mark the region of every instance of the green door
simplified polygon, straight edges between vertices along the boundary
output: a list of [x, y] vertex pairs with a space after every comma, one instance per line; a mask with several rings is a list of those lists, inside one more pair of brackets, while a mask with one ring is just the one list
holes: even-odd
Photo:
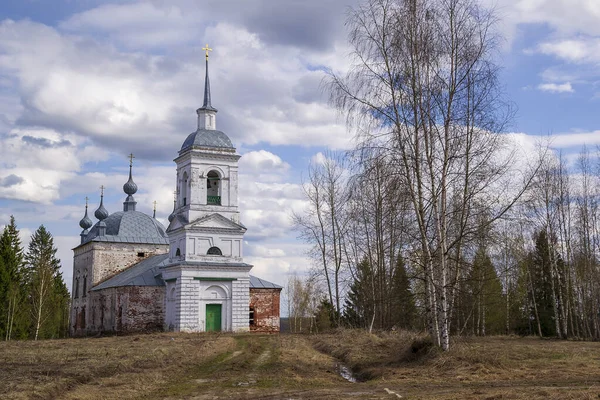
[[206, 331], [210, 332], [221, 331], [221, 315], [222, 305], [218, 304], [206, 304]]

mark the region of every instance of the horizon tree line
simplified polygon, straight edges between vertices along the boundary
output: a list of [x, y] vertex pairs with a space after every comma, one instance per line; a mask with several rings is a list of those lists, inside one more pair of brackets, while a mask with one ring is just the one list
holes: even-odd
[[15, 219], [12, 215], [0, 238], [0, 335], [3, 340], [11, 340], [60, 338], [68, 336], [70, 296], [60, 271], [60, 260], [56, 258], [56, 249], [51, 233], [42, 225], [32, 234], [27, 251], [23, 249]]

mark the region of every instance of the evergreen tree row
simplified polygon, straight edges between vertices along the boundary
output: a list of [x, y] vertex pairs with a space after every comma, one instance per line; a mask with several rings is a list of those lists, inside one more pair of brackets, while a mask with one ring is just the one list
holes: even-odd
[[56, 249], [50, 232], [42, 224], [31, 237], [26, 253], [22, 247], [15, 219], [11, 215], [10, 222], [4, 229], [0, 238], [0, 336], [5, 340], [58, 338], [68, 336], [68, 324], [70, 296], [60, 271], [60, 260], [56, 258]]

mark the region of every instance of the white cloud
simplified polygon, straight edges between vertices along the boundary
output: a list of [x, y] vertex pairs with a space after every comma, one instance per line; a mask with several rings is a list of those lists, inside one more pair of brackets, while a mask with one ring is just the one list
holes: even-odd
[[193, 7], [188, 7], [184, 9], [178, 5], [169, 3], [161, 4], [146, 2], [125, 4], [106, 4], [72, 16], [59, 24], [62, 29], [73, 32], [84, 32], [95, 31], [110, 35], [112, 39], [132, 48], [169, 46], [189, 40], [190, 36], [200, 37], [202, 24], [198, 11]]
[[327, 160], [326, 156], [321, 152], [318, 152], [312, 156], [311, 159], [311, 163], [317, 165], [324, 165]]
[[47, 204], [59, 198], [61, 184], [69, 179], [73, 179], [81, 168], [84, 162], [101, 160], [106, 157], [106, 153], [73, 134], [63, 134], [50, 129], [35, 128], [31, 129], [14, 129], [7, 134], [0, 137], [0, 164], [2, 168], [0, 174], [0, 198], [7, 198], [24, 200], [43, 203]]
[[537, 88], [542, 91], [554, 93], [573, 93], [574, 91], [570, 82], [569, 82], [561, 84], [549, 83], [538, 84]]
[[[68, 35], [47, 26], [29, 21], [4, 21], [0, 25], [0, 77], [15, 83], [24, 108], [16, 123], [23, 125], [38, 125], [76, 132], [111, 150], [134, 148], [143, 156], [167, 156], [166, 149], [175, 149], [195, 127], [194, 108], [201, 102], [204, 69], [198, 45], [187, 53], [155, 55], [120, 50], [83, 30], [83, 21], [75, 35]], [[215, 51], [211, 60], [213, 105], [220, 109], [218, 127], [228, 133], [236, 145], [266, 143], [277, 145], [328, 146], [335, 148], [349, 148], [350, 142], [344, 126], [337, 123], [337, 112], [327, 105], [319, 87], [323, 72], [311, 70], [307, 66], [320, 62], [321, 56], [292, 47], [267, 47], [257, 34], [242, 27], [219, 22], [207, 29], [204, 39], [212, 41]], [[187, 38], [198, 40], [191, 32], [187, 32]]]
[[579, 63], [596, 63], [600, 62], [600, 38], [596, 37], [576, 37], [578, 38], [566, 39], [561, 39], [553, 41], [548, 41], [543, 43], [538, 46], [537, 51], [543, 54], [555, 56], [568, 62]]
[[582, 32], [593, 35], [600, 34], [600, 27], [597, 22], [600, 17], [600, 10], [599, 3], [595, 0], [483, 0], [486, 5], [495, 8], [501, 18], [505, 33], [512, 37], [518, 24], [546, 24], [562, 33]]
[[244, 154], [239, 163], [240, 167], [250, 172], [260, 172], [276, 170], [285, 172], [290, 168], [289, 164], [285, 162], [278, 156], [270, 152], [263, 150], [253, 151]]
[[593, 146], [600, 145], [600, 131], [592, 131], [594, 132], [578, 133], [565, 133], [553, 135], [550, 138], [550, 142], [552, 146], [556, 148], [579, 148], [584, 145], [589, 146]]

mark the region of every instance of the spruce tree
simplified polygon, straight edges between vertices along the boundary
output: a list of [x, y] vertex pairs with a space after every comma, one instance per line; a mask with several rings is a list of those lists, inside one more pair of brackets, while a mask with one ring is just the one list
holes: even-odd
[[549, 240], [545, 230], [541, 230], [535, 236], [535, 248], [531, 256], [530, 270], [532, 299], [533, 299], [531, 310], [533, 318], [537, 320], [538, 326], [538, 333], [542, 336], [557, 336], [554, 319], [557, 317], [554, 312], [552, 292], [552, 282], [551, 257], [555, 257], [558, 265], [563, 269], [563, 260], [553, 247]]
[[56, 257], [57, 250], [54, 245], [52, 236], [42, 224], [31, 238], [26, 258], [29, 275], [29, 294], [31, 310], [31, 336], [36, 340], [40, 338], [52, 338], [64, 336], [68, 325], [65, 316], [69, 306], [69, 297], [67, 289], [60, 272], [60, 261]]
[[1, 337], [5, 340], [9, 340], [14, 338], [21, 339], [27, 337], [28, 323], [28, 312], [25, 301], [26, 295], [24, 287], [24, 258], [19, 235], [14, 216], [10, 216], [10, 222], [4, 229], [0, 239], [0, 331]]
[[400, 328], [409, 329], [413, 327], [416, 311], [413, 293], [412, 293], [403, 257], [399, 255], [393, 272], [391, 293], [392, 309], [392, 326]]
[[487, 334], [497, 334], [502, 333], [504, 326], [504, 299], [502, 291], [502, 286], [495, 268], [484, 246], [480, 246], [477, 251], [473, 261], [473, 265], [469, 279], [470, 292], [471, 296], [471, 303], [474, 308], [472, 312], [472, 327], [475, 333], [483, 336]]
[[374, 313], [375, 300], [373, 294], [373, 276], [371, 266], [366, 256], [357, 266], [355, 275], [346, 298], [343, 316], [343, 321], [349, 326], [354, 327], [369, 328], [373, 319]]

